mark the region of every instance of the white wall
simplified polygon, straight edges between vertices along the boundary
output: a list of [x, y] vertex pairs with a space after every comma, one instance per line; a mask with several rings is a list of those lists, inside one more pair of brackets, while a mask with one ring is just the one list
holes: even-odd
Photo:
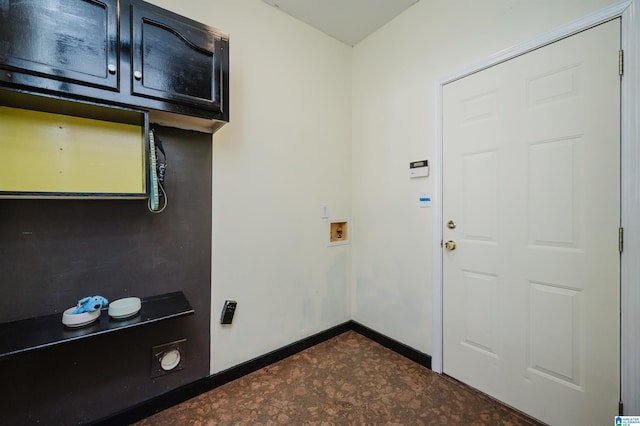
[[[353, 263], [352, 268], [352, 319], [426, 353], [432, 352], [432, 294], [433, 220], [435, 205], [430, 209], [419, 209], [417, 200], [420, 191], [433, 189], [433, 178], [408, 179], [408, 162], [427, 158], [434, 161], [434, 105], [433, 86], [437, 78], [613, 3], [613, 0], [454, 0], [422, 0], [381, 29], [357, 45], [353, 49], [352, 176]], [[439, 166], [436, 161], [431, 173], [436, 173]]]
[[[328, 247], [327, 221], [320, 218], [320, 205], [327, 202], [332, 217], [350, 218], [351, 199], [351, 48], [286, 15], [258, 0], [152, 0], [155, 4], [230, 33], [230, 122], [213, 136], [213, 228], [211, 372], [215, 373], [346, 321], [350, 319], [349, 285], [351, 245]], [[238, 306], [232, 327], [217, 323], [225, 299], [237, 300]]]
[[[231, 33], [231, 122], [214, 135], [212, 305], [211, 373], [218, 372], [347, 320], [352, 319], [426, 353], [431, 353], [433, 210], [418, 208], [418, 192], [432, 189], [433, 178], [409, 180], [408, 162], [434, 157], [433, 86], [437, 78], [613, 3], [608, 0], [422, 0], [352, 49], [257, 0], [151, 0], [158, 5]], [[352, 245], [327, 247], [327, 223], [319, 217], [321, 202], [329, 203], [331, 216], [350, 219]], [[224, 299], [236, 299], [239, 303], [233, 326], [224, 328], [217, 323]]]

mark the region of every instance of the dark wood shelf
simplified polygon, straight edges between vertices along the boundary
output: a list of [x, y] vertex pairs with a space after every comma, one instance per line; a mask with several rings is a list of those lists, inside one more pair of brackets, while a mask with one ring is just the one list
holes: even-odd
[[182, 292], [174, 292], [150, 297], [141, 298], [141, 310], [137, 315], [123, 320], [111, 319], [105, 307], [96, 322], [80, 328], [67, 328], [62, 323], [62, 313], [33, 318], [0, 324], [0, 359], [9, 356], [85, 338], [170, 319], [194, 314], [194, 311]]

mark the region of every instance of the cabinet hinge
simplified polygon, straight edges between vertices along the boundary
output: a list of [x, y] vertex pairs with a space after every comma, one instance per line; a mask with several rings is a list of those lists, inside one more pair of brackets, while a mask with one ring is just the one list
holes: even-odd
[[623, 75], [624, 67], [624, 52], [623, 50], [619, 50], [618, 62], [619, 74], [621, 76]]
[[624, 240], [624, 230], [621, 226], [619, 229], [619, 252], [621, 253], [623, 252]]

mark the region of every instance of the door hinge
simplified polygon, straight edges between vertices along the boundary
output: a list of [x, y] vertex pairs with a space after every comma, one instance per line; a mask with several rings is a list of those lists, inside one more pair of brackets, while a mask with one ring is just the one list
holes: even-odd
[[624, 52], [623, 50], [619, 50], [618, 62], [619, 74], [621, 76], [623, 75], [624, 67]]
[[621, 253], [623, 252], [624, 242], [624, 230], [621, 226], [619, 229], [619, 252]]
[[618, 414], [619, 416], [623, 416], [624, 415], [623, 410], [623, 402], [621, 401], [619, 401], [619, 405]]

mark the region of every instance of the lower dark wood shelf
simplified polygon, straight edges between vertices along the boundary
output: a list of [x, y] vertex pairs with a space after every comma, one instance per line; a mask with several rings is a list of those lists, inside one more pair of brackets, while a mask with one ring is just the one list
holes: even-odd
[[100, 317], [92, 324], [78, 328], [67, 328], [62, 323], [62, 313], [55, 314], [23, 320], [0, 324], [0, 359], [10, 356], [34, 350], [94, 336], [165, 320], [194, 314], [194, 311], [182, 292], [175, 292], [149, 297], [141, 298], [141, 310], [137, 315], [123, 320], [110, 319], [106, 308], [102, 310]]

